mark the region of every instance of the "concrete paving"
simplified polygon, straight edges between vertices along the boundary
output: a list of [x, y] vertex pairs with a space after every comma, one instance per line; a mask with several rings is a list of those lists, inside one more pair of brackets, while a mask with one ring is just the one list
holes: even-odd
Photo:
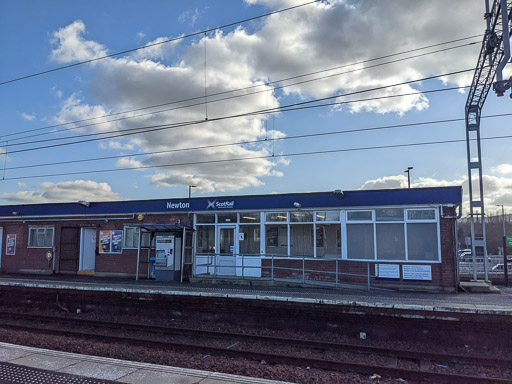
[[71, 374], [76, 376], [113, 381], [121, 383], [169, 384], [292, 384], [283, 382], [220, 373], [143, 363], [71, 353], [50, 350], [16, 345], [5, 343], [0, 343], [0, 360], [21, 366], [42, 369], [55, 372]]

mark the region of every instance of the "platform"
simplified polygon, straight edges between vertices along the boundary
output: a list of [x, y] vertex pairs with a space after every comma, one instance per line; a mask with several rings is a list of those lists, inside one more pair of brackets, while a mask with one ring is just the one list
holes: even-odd
[[226, 285], [170, 282], [105, 278], [84, 276], [40, 275], [12, 275], [2, 274], [0, 278], [0, 286], [13, 286], [68, 290], [98, 291], [109, 292], [209, 297], [231, 298], [251, 300], [266, 300], [359, 307], [365, 307], [399, 309], [419, 311], [504, 315], [512, 316], [512, 288], [500, 287], [501, 294], [470, 293], [426, 293], [385, 290], [360, 291], [352, 289], [324, 289], [304, 287], [294, 288], [271, 286]]
[[21, 384], [29, 383], [38, 384], [56, 383], [69, 384], [101, 384], [122, 383], [167, 384], [171, 383], [188, 384], [287, 384], [283, 382], [212, 372], [128, 361], [101, 357], [77, 354], [23, 346], [4, 343], [0, 343], [0, 383]]

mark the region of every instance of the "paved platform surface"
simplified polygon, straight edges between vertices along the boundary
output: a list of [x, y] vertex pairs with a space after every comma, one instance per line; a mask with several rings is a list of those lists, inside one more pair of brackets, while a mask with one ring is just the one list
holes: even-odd
[[4, 343], [0, 343], [0, 382], [14, 384], [39, 383], [46, 384], [50, 383], [83, 384], [136, 383], [153, 384], [272, 384], [287, 384], [282, 382], [211, 372], [143, 363], [56, 351]]
[[270, 286], [251, 286], [234, 284], [230, 285], [168, 282], [141, 280], [104, 278], [85, 276], [39, 275], [11, 275], [1, 274], [0, 279], [0, 286], [18, 286], [44, 288], [137, 293], [173, 295], [185, 295], [207, 297], [218, 297], [254, 300], [271, 300], [318, 304], [343, 305], [411, 310], [462, 313], [497, 314], [512, 316], [512, 288], [499, 287], [501, 294], [470, 293], [429, 293], [409, 292], [375, 289], [369, 291], [342, 288], [338, 289], [312, 288], [307, 287], [293, 288]]

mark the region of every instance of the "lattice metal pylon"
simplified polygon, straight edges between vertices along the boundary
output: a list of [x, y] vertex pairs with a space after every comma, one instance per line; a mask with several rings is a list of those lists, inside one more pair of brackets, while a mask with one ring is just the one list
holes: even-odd
[[492, 7], [489, 7], [489, 0], [486, 0], [486, 11], [485, 16], [487, 27], [465, 108], [467, 154], [470, 210], [471, 224], [471, 234], [473, 261], [473, 278], [477, 280], [477, 258], [483, 259], [485, 279], [488, 282], [488, 274], [485, 223], [484, 197], [480, 133], [480, 120], [482, 108], [496, 73], [498, 65], [510, 57], [504, 56], [508, 49], [508, 56], [510, 52], [510, 40], [509, 26], [512, 15], [512, 0], [494, 0]]

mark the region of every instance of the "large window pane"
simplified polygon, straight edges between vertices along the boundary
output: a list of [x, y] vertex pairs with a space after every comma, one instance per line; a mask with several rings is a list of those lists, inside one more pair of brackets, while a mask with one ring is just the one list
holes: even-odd
[[54, 227], [29, 227], [29, 234], [28, 247], [52, 247], [53, 245], [54, 231]]
[[197, 253], [215, 253], [215, 226], [197, 226], [196, 234], [197, 240]]
[[437, 223], [415, 223], [413, 224], [407, 224], [408, 255], [408, 260], [419, 260], [438, 261], [438, 248]]
[[239, 229], [239, 233], [243, 235], [243, 240], [240, 240], [239, 245], [239, 249], [241, 254], [246, 255], [260, 255], [260, 226], [252, 225], [240, 225]]
[[415, 210], [407, 210], [407, 214], [408, 220], [434, 220], [435, 218], [435, 210], [433, 209], [419, 209]]
[[374, 233], [373, 224], [349, 224], [347, 227], [347, 259], [374, 259]]
[[376, 232], [377, 242], [377, 259], [382, 260], [405, 260], [405, 245], [404, 224], [398, 224], [377, 224]]
[[260, 221], [260, 212], [251, 212], [247, 213], [240, 213], [240, 223], [259, 223]]
[[375, 210], [376, 216], [376, 220], [379, 221], [403, 221], [404, 219], [404, 209], [400, 208], [380, 208], [382, 209], [377, 209]]
[[297, 212], [290, 212], [290, 221], [293, 222], [312, 222], [313, 220], [313, 212], [309, 211], [301, 211]]
[[350, 221], [371, 221], [372, 219], [372, 211], [348, 211], [347, 214], [347, 220]]
[[237, 214], [235, 213], [228, 213], [226, 214], [218, 214], [218, 223], [236, 223], [237, 221]]
[[287, 221], [287, 213], [285, 212], [269, 212], [267, 213], [266, 214], [266, 222], [278, 222]]
[[266, 225], [266, 239], [265, 237], [266, 245], [266, 253], [271, 254], [283, 256], [288, 256], [288, 240], [287, 225]]
[[316, 253], [317, 257], [322, 258], [341, 258], [341, 229], [340, 224], [316, 224]]
[[197, 214], [196, 218], [196, 222], [199, 223], [206, 224], [215, 223], [215, 214]]
[[340, 212], [338, 211], [324, 211], [320, 212], [316, 212], [316, 221], [340, 221]]
[[314, 257], [313, 242], [313, 225], [309, 224], [301, 225], [297, 224], [295, 225], [290, 225], [290, 252], [291, 256], [300, 257]]

